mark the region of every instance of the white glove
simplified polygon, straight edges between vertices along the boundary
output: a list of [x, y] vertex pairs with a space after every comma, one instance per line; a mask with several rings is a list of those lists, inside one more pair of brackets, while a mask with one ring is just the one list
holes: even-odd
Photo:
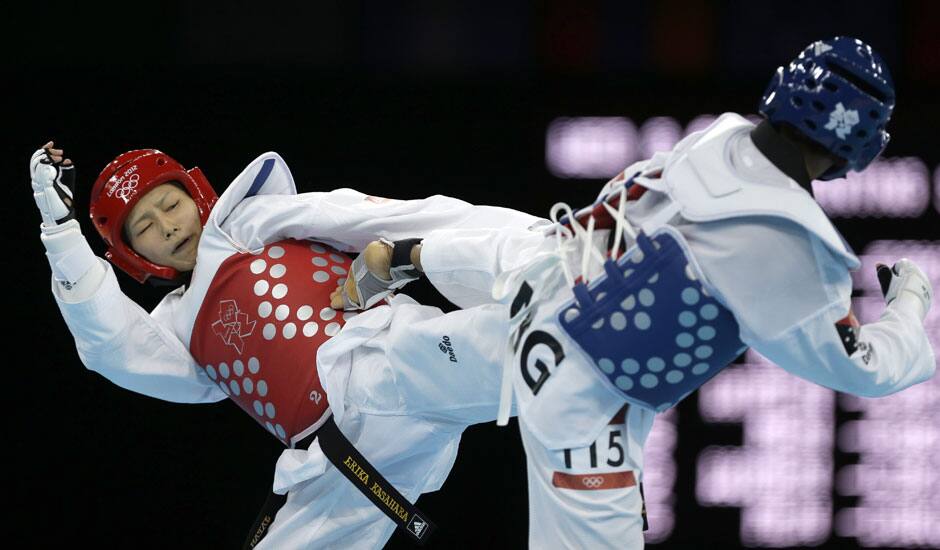
[[908, 259], [901, 259], [890, 268], [882, 264], [878, 264], [878, 276], [885, 298], [888, 307], [900, 308], [915, 313], [923, 322], [931, 306], [933, 293], [930, 281], [920, 268]]
[[32, 155], [29, 166], [32, 187], [35, 201], [42, 217], [42, 226], [44, 231], [54, 230], [58, 226], [75, 217], [74, 201], [73, 197], [74, 193], [75, 172], [74, 167], [69, 160], [62, 160], [61, 151], [52, 149], [53, 142], [49, 142], [46, 146], [38, 150]]

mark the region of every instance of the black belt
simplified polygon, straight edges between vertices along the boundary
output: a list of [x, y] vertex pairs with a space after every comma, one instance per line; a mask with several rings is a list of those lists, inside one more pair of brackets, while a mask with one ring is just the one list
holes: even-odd
[[[341, 432], [331, 416], [325, 422], [321, 428], [296, 444], [296, 448], [308, 448], [318, 437], [320, 448], [333, 465], [377, 507], [418, 544], [423, 545], [430, 537], [436, 526], [421, 512], [404, 497], [362, 456]], [[286, 501], [287, 496], [271, 492], [264, 504], [244, 544], [243, 549], [253, 549], [267, 533], [276, 514]]]

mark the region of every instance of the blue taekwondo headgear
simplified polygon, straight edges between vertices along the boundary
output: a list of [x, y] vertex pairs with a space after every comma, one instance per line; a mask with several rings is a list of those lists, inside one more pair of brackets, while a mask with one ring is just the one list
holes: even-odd
[[775, 125], [783, 123], [789, 125], [845, 162], [829, 169], [818, 179], [829, 180], [842, 177], [850, 170], [861, 171], [883, 151], [890, 137], [885, 128], [891, 116], [895, 103], [895, 93], [893, 83], [887, 67], [881, 58], [870, 46], [859, 40], [847, 37], [837, 37], [814, 42], [805, 49], [789, 65], [779, 67], [763, 95], [758, 111]]

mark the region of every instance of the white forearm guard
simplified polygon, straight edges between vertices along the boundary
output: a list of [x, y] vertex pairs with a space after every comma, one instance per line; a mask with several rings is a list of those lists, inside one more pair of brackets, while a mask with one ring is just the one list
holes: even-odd
[[44, 226], [40, 237], [46, 249], [46, 254], [52, 269], [54, 279], [59, 283], [56, 290], [60, 297], [69, 302], [81, 301], [94, 293], [103, 280], [106, 272], [105, 267], [99, 258], [95, 256], [80, 230], [78, 222], [74, 219], [51, 228]]

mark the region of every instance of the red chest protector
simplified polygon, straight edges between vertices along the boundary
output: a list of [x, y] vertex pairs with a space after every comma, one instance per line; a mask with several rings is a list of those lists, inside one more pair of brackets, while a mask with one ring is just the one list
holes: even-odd
[[196, 361], [230, 398], [284, 444], [290, 446], [319, 428], [326, 417], [328, 402], [317, 373], [316, 358], [319, 346], [338, 333], [344, 323], [343, 313], [330, 308], [330, 294], [346, 277], [351, 261], [348, 256], [325, 245], [306, 241], [287, 240], [267, 245], [260, 254], [236, 254], [223, 261], [210, 285], [196, 318], [191, 337], [190, 350]]

